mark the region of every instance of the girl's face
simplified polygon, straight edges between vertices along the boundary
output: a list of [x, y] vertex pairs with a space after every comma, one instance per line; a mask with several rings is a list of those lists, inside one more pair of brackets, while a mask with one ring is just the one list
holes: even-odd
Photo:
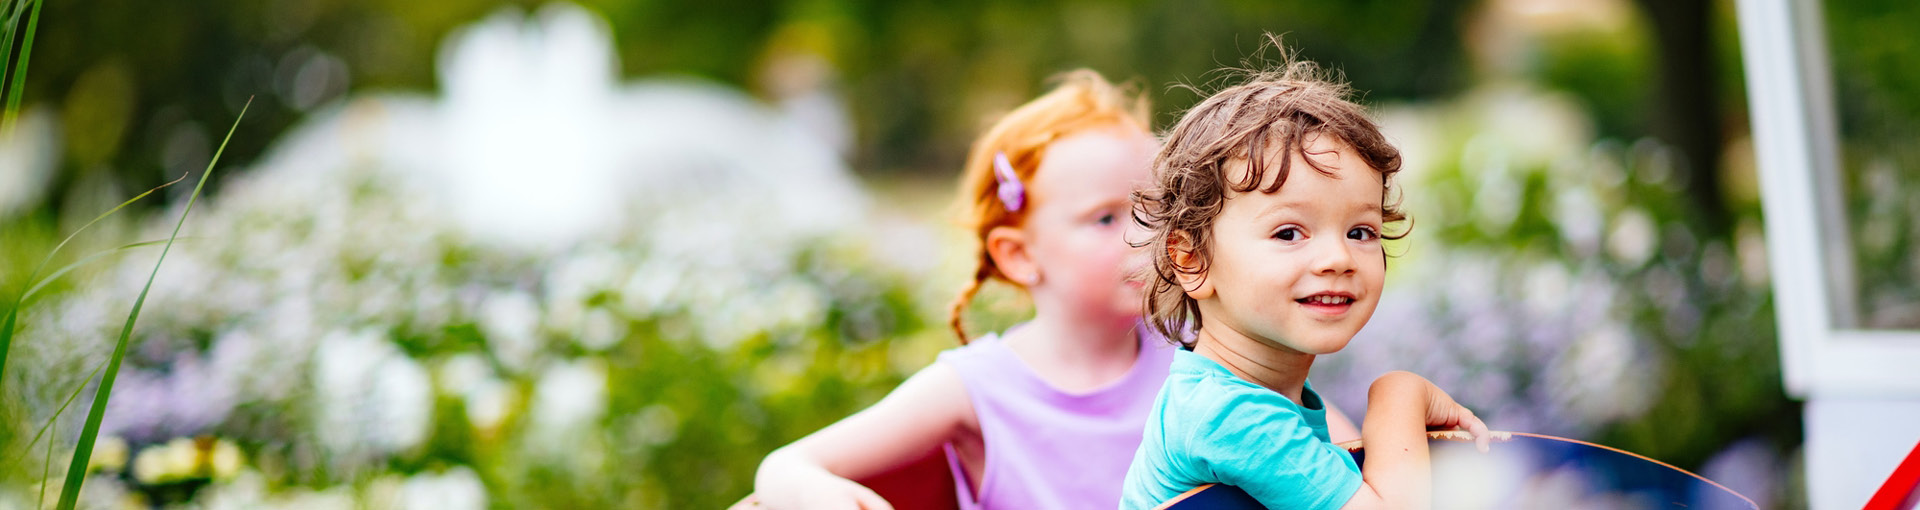
[[[1234, 334], [1300, 353], [1316, 355], [1339, 351], [1365, 324], [1375, 309], [1384, 284], [1385, 258], [1381, 243], [1383, 182], [1380, 173], [1367, 165], [1348, 144], [1328, 135], [1309, 135], [1303, 144], [1305, 156], [1293, 154], [1288, 178], [1276, 193], [1229, 193], [1213, 228], [1211, 260], [1202, 288], [1210, 287], [1212, 298], [1201, 297], [1203, 327], [1223, 326], [1231, 332], [1211, 331], [1209, 335]], [[1306, 164], [1308, 157], [1333, 175], [1325, 175]], [[1278, 173], [1269, 171], [1260, 187], [1270, 186]], [[1235, 179], [1244, 179], [1246, 163], [1237, 166]]]
[[1114, 127], [1077, 133], [1049, 144], [1046, 153], [1028, 186], [1029, 202], [1033, 207], [1023, 224], [1030, 256], [1038, 271], [1039, 281], [1029, 288], [1036, 300], [1049, 299], [1083, 317], [1107, 316], [1132, 320], [1142, 314], [1142, 284], [1129, 278], [1145, 261], [1129, 245], [1131, 193], [1150, 180], [1150, 164], [1159, 145], [1149, 134], [1134, 128]]

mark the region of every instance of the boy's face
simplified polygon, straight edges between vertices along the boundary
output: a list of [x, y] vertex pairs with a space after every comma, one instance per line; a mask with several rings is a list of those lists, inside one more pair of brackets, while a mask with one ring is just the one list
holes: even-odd
[[[1204, 283], [1188, 293], [1200, 301], [1204, 328], [1218, 328], [1210, 335], [1237, 335], [1296, 352], [1317, 355], [1340, 351], [1367, 321], [1375, 309], [1384, 284], [1385, 256], [1381, 245], [1383, 180], [1380, 174], [1364, 162], [1348, 144], [1332, 136], [1309, 133], [1303, 143], [1305, 156], [1293, 153], [1289, 177], [1277, 193], [1230, 192], [1212, 228], [1211, 260]], [[1229, 178], [1243, 180], [1248, 168], [1245, 161], [1229, 166]], [[1270, 187], [1278, 172], [1268, 171], [1260, 188]], [[1325, 175], [1308, 165], [1307, 158], [1333, 175]], [[1277, 151], [1265, 159], [1273, 163], [1280, 155]]]

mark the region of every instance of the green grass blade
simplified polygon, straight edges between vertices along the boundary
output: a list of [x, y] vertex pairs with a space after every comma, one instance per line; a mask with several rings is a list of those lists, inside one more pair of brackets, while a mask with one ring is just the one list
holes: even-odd
[[103, 359], [89, 375], [71, 392], [69, 396], [50, 418], [40, 428], [29, 443], [23, 447], [22, 453], [9, 462], [9, 469], [25, 459], [25, 457], [70, 405], [76, 400], [78, 395], [85, 389], [85, 384], [94, 380], [105, 367], [107, 360]]
[[23, 87], [35, 33], [37, 28], [38, 12], [45, 0], [30, 0], [33, 4], [31, 11], [26, 15], [27, 25], [19, 52], [19, 59], [15, 66], [8, 91], [7, 104], [5, 116], [6, 122], [5, 133], [11, 136], [24, 90]]
[[[161, 189], [183, 181], [188, 175], [184, 175], [177, 179], [148, 190], [119, 204], [115, 207], [97, 216], [71, 233], [52, 249], [27, 277], [25, 281], [34, 281], [45, 268], [65, 246], [90, 227], [130, 205]], [[0, 321], [0, 387], [4, 387], [5, 368], [13, 338], [19, 310], [24, 304], [29, 292], [23, 291], [8, 310], [6, 317]]]
[[21, 307], [42, 289], [74, 269], [99, 259], [127, 250], [166, 243], [168, 240], [154, 240], [123, 245], [115, 248], [96, 252], [60, 268], [38, 281], [21, 296]]
[[119, 336], [116, 345], [103, 374], [74, 452], [58, 504], [59, 510], [72, 510], [76, 505], [79, 492], [112, 388], [129, 342], [131, 332], [154, 280], [172, 245], [215, 166], [220, 156], [251, 103], [251, 98], [239, 114], [190, 196], [188, 201], [146, 283], [136, 300]]
[[4, 60], [4, 66], [0, 66], [0, 84], [8, 83], [3, 77], [8, 76], [7, 71], [11, 68], [13, 43], [19, 27], [19, 21], [26, 8], [27, 4], [37, 0], [5, 0], [4, 8], [0, 10], [0, 15], [5, 18], [4, 25], [0, 25], [0, 34], [4, 34], [5, 39], [0, 44], [0, 58]]
[[[11, 62], [14, 37], [18, 25], [19, 15], [25, 2], [34, 0], [7, 0], [4, 6], [4, 10], [0, 10], [0, 15], [5, 18], [4, 25], [0, 27], [0, 84], [9, 83], [6, 79]], [[0, 88], [0, 100], [11, 96], [5, 93], [4, 89]]]
[[49, 440], [46, 446], [46, 452], [43, 461], [43, 469], [36, 508], [45, 508], [45, 501], [46, 489], [50, 476], [51, 460], [54, 441]]

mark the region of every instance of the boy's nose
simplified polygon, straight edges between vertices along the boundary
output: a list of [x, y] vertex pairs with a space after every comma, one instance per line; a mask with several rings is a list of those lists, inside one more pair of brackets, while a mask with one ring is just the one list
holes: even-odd
[[1327, 275], [1347, 274], [1355, 271], [1355, 258], [1346, 244], [1337, 239], [1318, 243], [1320, 246], [1316, 251], [1313, 270], [1317, 273]]

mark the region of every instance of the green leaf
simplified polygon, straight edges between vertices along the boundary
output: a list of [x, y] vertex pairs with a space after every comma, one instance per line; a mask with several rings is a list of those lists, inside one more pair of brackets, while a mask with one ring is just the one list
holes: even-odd
[[71, 510], [75, 507], [79, 493], [110, 395], [129, 342], [131, 332], [154, 280], [180, 230], [230, 139], [251, 103], [251, 98], [241, 111], [195, 187], [173, 231], [145, 285], [137, 298], [120, 334], [114, 350], [103, 374], [74, 452], [57, 507], [62, 510]]

